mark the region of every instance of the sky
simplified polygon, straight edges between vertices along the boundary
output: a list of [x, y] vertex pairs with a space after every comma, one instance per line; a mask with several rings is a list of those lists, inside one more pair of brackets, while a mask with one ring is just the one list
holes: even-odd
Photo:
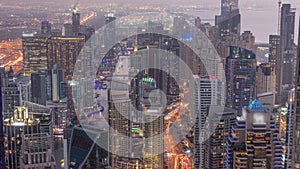
[[[242, 31], [251, 30], [256, 38], [256, 42], [268, 42], [269, 34], [276, 34], [278, 26], [278, 0], [239, 0], [240, 12], [242, 16]], [[200, 18], [207, 19], [214, 19], [215, 15], [220, 14], [220, 6], [221, 0], [158, 0], [79, 0], [79, 5], [89, 4], [93, 4], [101, 6], [105, 3], [130, 4], [136, 5], [151, 4], [161, 4], [169, 6], [173, 4], [177, 5], [188, 5], [192, 4], [199, 5], [203, 7], [214, 7], [214, 10], [210, 10], [202, 11], [193, 15], [199, 16]], [[298, 20], [300, 13], [300, 0], [280, 0], [284, 3], [291, 3], [292, 7], [296, 8], [296, 18], [295, 37], [298, 37]], [[68, 3], [73, 4], [78, 0], [51, 0], [51, 2], [64, 3]], [[0, 0], [0, 3], [9, 3], [28, 2], [24, 0]], [[32, 0], [29, 2], [35, 3], [48, 3], [43, 0]]]

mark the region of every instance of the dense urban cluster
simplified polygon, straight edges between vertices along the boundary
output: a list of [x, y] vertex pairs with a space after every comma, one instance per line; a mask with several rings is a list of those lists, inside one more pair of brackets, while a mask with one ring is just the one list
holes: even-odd
[[[44, 7], [38, 7], [36, 11], [29, 12], [28, 17], [20, 18], [22, 10], [8, 16], [0, 24], [0, 32], [6, 32], [0, 43], [0, 112], [0, 169], [33, 169], [75, 169], [79, 168], [104, 169], [258, 169], [289, 169], [300, 168], [300, 46], [300, 27], [297, 47], [295, 33], [296, 12], [291, 4], [278, 3], [278, 34], [269, 35], [269, 43], [255, 43], [255, 37], [251, 31], [241, 31], [241, 17], [238, 0], [221, 0], [221, 13], [215, 17], [213, 25], [198, 17], [194, 17], [163, 7], [136, 7], [134, 12], [145, 12], [145, 15], [131, 13], [113, 5], [106, 6], [107, 10], [86, 11], [82, 18], [78, 1], [67, 12], [58, 8], [56, 15], [53, 10], [49, 18], [41, 13]], [[19, 8], [19, 6], [1, 6], [11, 13], [11, 8]], [[170, 17], [164, 18], [169, 11]], [[154, 13], [159, 13], [157, 20]], [[101, 23], [94, 21], [102, 19]]]

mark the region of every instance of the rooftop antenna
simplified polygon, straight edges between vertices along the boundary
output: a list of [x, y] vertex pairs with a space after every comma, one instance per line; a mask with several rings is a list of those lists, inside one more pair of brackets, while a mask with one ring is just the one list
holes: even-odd
[[77, 13], [78, 11], [77, 4], [78, 6], [79, 0], [77, 0], [75, 4], [74, 4], [72, 8], [73, 12], [73, 13]]
[[281, 14], [281, 2], [282, 4], [281, 0], [279, 0], [278, 3], [278, 25], [277, 32], [278, 36], [280, 33], [280, 29], [281, 23], [280, 24]]

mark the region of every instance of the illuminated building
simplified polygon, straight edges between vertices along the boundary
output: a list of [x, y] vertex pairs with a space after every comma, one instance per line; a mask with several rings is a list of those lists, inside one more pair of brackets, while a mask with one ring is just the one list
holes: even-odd
[[195, 111], [197, 112], [197, 116], [195, 126], [194, 140], [195, 144], [194, 152], [195, 156], [195, 167], [198, 168], [207, 168], [209, 164], [208, 163], [209, 158], [207, 154], [208, 152], [207, 145], [205, 144], [208, 144], [206, 140], [200, 139], [200, 135], [205, 132], [206, 128], [206, 123], [210, 107], [210, 106], [214, 106], [221, 105], [221, 101], [223, 100], [224, 96], [221, 91], [225, 89], [222, 89], [222, 85], [220, 81], [218, 81], [218, 79], [214, 77], [202, 76], [204, 77], [195, 76], [196, 87], [195, 90]]
[[255, 96], [255, 90], [256, 68], [256, 56], [253, 52], [243, 48], [230, 46], [230, 55], [226, 59], [225, 71], [226, 77], [227, 92], [226, 101], [226, 107], [232, 108], [237, 110], [240, 112], [245, 105], [246, 107]]
[[80, 23], [80, 14], [76, 6], [75, 6], [72, 11], [72, 26], [73, 36], [77, 36], [79, 35]]
[[34, 72], [39, 72], [46, 73], [46, 72], [48, 68], [47, 64], [47, 60], [49, 56], [49, 44], [51, 40], [49, 35], [45, 34], [43, 35], [33, 34], [23, 34], [22, 39], [22, 48], [24, 64], [24, 74], [25, 76], [29, 76]]
[[[3, 113], [0, 113], [0, 168], [5, 168], [5, 156], [4, 139], [3, 122]], [[0, 67], [0, 112], [3, 112], [2, 97], [2, 88], [3, 78], [5, 71], [4, 67]]]
[[285, 168], [287, 169], [294, 168], [293, 165], [294, 165], [292, 159], [293, 161], [294, 137], [294, 127], [295, 123], [294, 119], [295, 115], [295, 89], [292, 89], [289, 91], [287, 108], [283, 107], [282, 109], [281, 107], [281, 115], [285, 117], [286, 121], [285, 120], [285, 125], [282, 121], [281, 127], [283, 131], [280, 131], [284, 134], [286, 142], [285, 152]]
[[278, 35], [270, 35], [269, 38], [269, 46], [270, 44], [269, 51], [269, 62], [274, 70], [278, 69], [277, 68], [277, 63], [278, 65], [277, 58], [279, 53], [278, 49], [279, 51], [280, 45], [280, 36]]
[[219, 30], [219, 35], [222, 41], [226, 39], [226, 36], [228, 36], [231, 34], [235, 34], [239, 35], [240, 34], [241, 24], [241, 16], [239, 12], [238, 5], [238, 0], [222, 0], [221, 5], [222, 3], [221, 14], [221, 15], [215, 17], [215, 24]]
[[[293, 143], [291, 147], [292, 149], [292, 168], [296, 168], [299, 169], [300, 167], [300, 150], [299, 152], [300, 146], [300, 103], [300, 71], [299, 73], [300, 67], [300, 45], [299, 47], [300, 41], [300, 36], [298, 33], [298, 41], [297, 62], [295, 82], [295, 100], [294, 105], [295, 107], [293, 111], [295, 115], [290, 118], [295, 120], [293, 120], [293, 125], [291, 126], [293, 131]], [[299, 34], [300, 32], [300, 26], [299, 28]]]
[[53, 153], [53, 145], [51, 131], [50, 133], [45, 130], [46, 126], [49, 128], [49, 120], [51, 123], [51, 118], [47, 120], [48, 122], [44, 124], [44, 119], [34, 117], [34, 115], [29, 113], [27, 107], [19, 106], [20, 107], [15, 107], [15, 109], [13, 117], [4, 120], [4, 131], [5, 135], [4, 139], [5, 147], [5, 151], [6, 167], [14, 169], [19, 168], [29, 169], [30, 168], [49, 168], [54, 169], [55, 163]]
[[54, 65], [65, 70], [65, 76], [66, 80], [71, 80], [73, 75], [74, 68], [76, 61], [78, 55], [79, 55], [80, 51], [84, 45], [85, 39], [84, 37], [52, 37], [51, 40], [49, 55], [47, 55], [47, 60], [48, 69], [52, 69]]
[[279, 138], [279, 127], [276, 126], [275, 121], [272, 115], [271, 111], [264, 108], [262, 104], [259, 100], [256, 99], [251, 102], [248, 107], [244, 107], [242, 116], [237, 117], [237, 121], [236, 125], [232, 129], [232, 133], [227, 145], [226, 168], [233, 169], [243, 168], [247, 169], [262, 168], [260, 169], [266, 168], [281, 169], [283, 166], [282, 156], [283, 154], [283, 147]]
[[131, 132], [131, 126], [130, 122], [131, 116], [130, 101], [128, 93], [126, 90], [117, 90], [111, 91], [109, 88], [108, 95], [108, 103], [109, 115], [108, 113], [109, 123], [110, 127], [117, 131], [117, 133], [113, 132], [109, 132], [109, 152], [114, 152], [109, 154], [109, 161], [110, 165], [112, 168], [116, 168], [120, 167], [118, 163], [120, 162], [118, 161], [129, 161], [131, 156], [129, 152], [132, 152], [131, 141], [133, 140], [129, 139], [130, 140], [126, 139], [125, 138], [130, 136]]
[[295, 71], [295, 65], [294, 63], [296, 51], [294, 45], [294, 39], [295, 17], [295, 11], [292, 9], [290, 4], [283, 4], [281, 8], [281, 12], [280, 35], [280, 42], [279, 51], [277, 59], [277, 64], [278, 62], [276, 74], [277, 72], [276, 81], [277, 91], [278, 93], [276, 101], [277, 104], [284, 105], [287, 100], [288, 95], [288, 91], [292, 88], [294, 75]]
[[53, 126], [55, 129], [54, 134], [57, 135], [62, 135], [62, 131], [67, 125], [67, 112], [68, 112], [66, 99], [62, 100], [58, 101], [60, 102], [47, 101], [46, 106], [47, 108], [51, 109], [53, 118]]
[[207, 140], [205, 148], [206, 150], [206, 158], [205, 165], [206, 163], [206, 168], [217, 169], [221, 169], [225, 168], [226, 164], [226, 145], [227, 141], [231, 135], [231, 132], [232, 128], [236, 122], [237, 113], [236, 110], [225, 108], [223, 112], [215, 113], [212, 119], [209, 124], [210, 127], [212, 132], [210, 138]]
[[51, 33], [51, 23], [48, 21], [42, 21], [41, 26], [41, 34], [46, 34], [50, 35]]

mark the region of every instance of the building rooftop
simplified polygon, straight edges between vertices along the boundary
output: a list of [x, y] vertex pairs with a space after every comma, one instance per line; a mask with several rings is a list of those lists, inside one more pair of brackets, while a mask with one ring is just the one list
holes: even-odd
[[255, 101], [254, 99], [248, 107], [250, 110], [264, 110], [265, 109], [262, 104], [259, 100], [255, 99]]

